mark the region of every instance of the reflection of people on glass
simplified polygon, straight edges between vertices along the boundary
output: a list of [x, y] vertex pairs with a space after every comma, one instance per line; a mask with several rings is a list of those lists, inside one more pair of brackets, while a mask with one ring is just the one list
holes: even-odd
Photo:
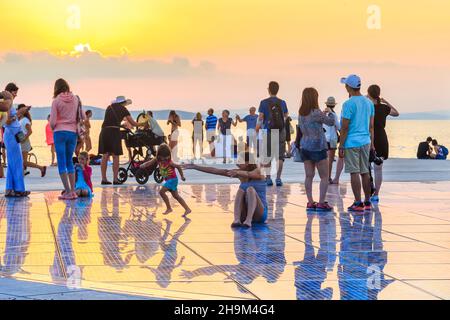
[[[131, 218], [125, 221], [124, 231], [125, 237], [130, 238], [128, 237], [134, 238], [135, 243], [134, 247], [135, 249], [128, 254], [135, 254], [139, 263], [145, 263], [152, 257], [155, 255], [159, 248], [159, 244], [161, 237], [161, 229], [162, 225], [161, 222], [155, 222], [153, 213], [144, 217], [132, 212]], [[136, 210], [132, 208], [132, 211]]]
[[2, 218], [2, 214], [6, 216], [7, 227], [5, 248], [3, 260], [3, 264], [0, 263], [0, 275], [9, 276], [18, 273], [26, 273], [22, 268], [24, 264], [30, 242], [30, 229], [29, 208], [31, 204], [27, 199], [20, 199], [8, 198], [3, 200], [6, 204], [0, 204], [1, 207], [6, 207], [5, 212], [0, 212], [0, 223]]
[[[286, 260], [284, 254], [284, 247], [280, 245], [281, 237], [280, 233], [265, 225], [249, 230], [241, 229], [236, 229], [234, 233], [234, 249], [236, 258], [239, 262], [238, 264], [218, 265], [199, 268], [191, 271], [183, 270], [181, 274], [183, 278], [191, 280], [196, 277], [205, 276], [210, 276], [217, 273], [223, 273], [228, 274], [235, 280], [241, 284], [250, 284], [260, 276], [266, 279], [267, 283], [276, 283], [283, 272], [286, 264]], [[240, 292], [249, 293], [243, 286], [238, 286]]]
[[199, 184], [195, 185], [194, 183], [191, 187], [192, 193], [196, 200], [196, 203], [202, 203], [202, 199], [203, 185]]
[[[128, 256], [126, 260], [123, 260], [121, 254], [120, 241], [124, 239], [121, 227], [121, 219], [119, 211], [119, 196], [115, 194], [111, 194], [107, 189], [103, 189], [101, 196], [101, 209], [102, 213], [98, 220], [98, 233], [100, 240], [100, 249], [104, 259], [104, 264], [112, 267], [120, 271], [126, 267], [132, 256]], [[107, 199], [109, 199], [112, 198], [112, 212], [109, 212]]]
[[172, 222], [166, 219], [166, 227], [163, 236], [161, 237], [160, 246], [164, 254], [162, 259], [160, 263], [157, 268], [155, 268], [148, 266], [145, 267], [154, 273], [157, 282], [161, 287], [166, 288], [169, 286], [172, 273], [174, 269], [179, 268], [182, 264], [185, 258], [183, 255], [177, 264], [178, 254], [177, 247], [180, 237], [184, 232], [192, 220], [185, 218], [184, 224], [180, 227], [172, 237], [168, 243], [166, 240], [170, 234], [170, 230]]
[[56, 283], [65, 282], [68, 277], [69, 268], [73, 269], [76, 264], [72, 238], [75, 221], [75, 214], [72, 206], [75, 204], [67, 202], [63, 215], [59, 223], [57, 231], [56, 240], [59, 245], [55, 253], [53, 265], [50, 268], [50, 273], [54, 282]]
[[[334, 214], [332, 213], [313, 215], [309, 213], [305, 231], [305, 248], [304, 259], [299, 262], [293, 262], [296, 267], [295, 274], [295, 284], [298, 300], [331, 300], [333, 293], [333, 288], [326, 288], [322, 289], [322, 285], [327, 276], [327, 272], [333, 270], [336, 259], [336, 227]], [[315, 247], [312, 238], [312, 225], [315, 218], [319, 218], [319, 240], [320, 238], [319, 248], [316, 256]]]
[[[387, 252], [383, 250], [382, 246], [381, 231], [382, 223], [380, 211], [374, 206], [374, 212], [368, 213], [363, 216], [354, 214], [352, 222], [352, 217], [347, 213], [341, 213], [340, 217], [341, 233], [341, 249], [339, 255], [338, 277], [341, 296], [341, 300], [376, 300], [379, 292], [389, 285], [392, 281], [385, 280], [383, 270], [387, 262]], [[372, 221], [375, 216], [375, 225], [372, 227]]]

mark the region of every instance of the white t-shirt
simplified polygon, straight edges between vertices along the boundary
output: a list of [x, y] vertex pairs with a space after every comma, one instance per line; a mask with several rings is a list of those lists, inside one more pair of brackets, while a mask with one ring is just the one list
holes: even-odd
[[24, 134], [26, 135], [28, 132], [26, 127], [27, 125], [31, 125], [31, 123], [29, 119], [25, 117], [21, 119], [20, 122], [21, 127]]

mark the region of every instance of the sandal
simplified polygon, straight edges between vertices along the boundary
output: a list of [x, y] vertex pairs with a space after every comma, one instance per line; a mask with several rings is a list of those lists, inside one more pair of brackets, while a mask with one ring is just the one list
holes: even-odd
[[240, 223], [232, 223], [231, 226], [231, 228], [235, 229], [238, 228], [239, 228], [243, 225]]
[[101, 185], [111, 185], [112, 183], [106, 180], [103, 180], [101, 183]]

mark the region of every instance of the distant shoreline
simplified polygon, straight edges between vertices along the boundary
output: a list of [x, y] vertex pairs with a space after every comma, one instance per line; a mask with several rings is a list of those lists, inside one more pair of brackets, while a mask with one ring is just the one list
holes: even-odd
[[[391, 120], [400, 121], [398, 120], [413, 121], [443, 121], [450, 120], [450, 111], [435, 111], [427, 113], [411, 113], [403, 114], [397, 118], [391, 118]], [[158, 109], [158, 110], [146, 108], [145, 111], [152, 111], [156, 120], [166, 120], [170, 111], [175, 110], [180, 116], [182, 120], [192, 120], [197, 112], [195, 112], [180, 110], [176, 108], [170, 109]], [[51, 108], [49, 107], [35, 107], [30, 110], [33, 120], [46, 120]], [[84, 110], [92, 110], [93, 114], [93, 120], [103, 120], [105, 110], [106, 109], [92, 106], [83, 106]], [[234, 110], [230, 108], [230, 111], [234, 118], [234, 114], [238, 114], [242, 116], [247, 114], [247, 110], [239, 109]], [[134, 118], [145, 110], [141, 109], [139, 110], [130, 110], [130, 112]], [[207, 106], [200, 112], [204, 117], [207, 113]], [[216, 115], [220, 115], [221, 110], [217, 109], [215, 113]]]

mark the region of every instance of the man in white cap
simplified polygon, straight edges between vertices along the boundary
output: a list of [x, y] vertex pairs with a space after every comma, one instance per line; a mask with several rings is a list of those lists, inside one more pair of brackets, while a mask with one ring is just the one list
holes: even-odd
[[[370, 173], [370, 166], [369, 162], [370, 150], [374, 148], [373, 139], [374, 131], [374, 106], [372, 102], [361, 94], [361, 80], [359, 76], [355, 75], [350, 75], [349, 77], [341, 79], [341, 83], [345, 84], [346, 89], [351, 97], [343, 104], [342, 115], [342, 122], [339, 155], [345, 162], [345, 171], [351, 175], [351, 184], [355, 199], [354, 203], [348, 209], [349, 211], [360, 212], [367, 210], [371, 210], [371, 205], [370, 198], [371, 194]], [[361, 192], [361, 184], [363, 188], [366, 200], [362, 203]]]

